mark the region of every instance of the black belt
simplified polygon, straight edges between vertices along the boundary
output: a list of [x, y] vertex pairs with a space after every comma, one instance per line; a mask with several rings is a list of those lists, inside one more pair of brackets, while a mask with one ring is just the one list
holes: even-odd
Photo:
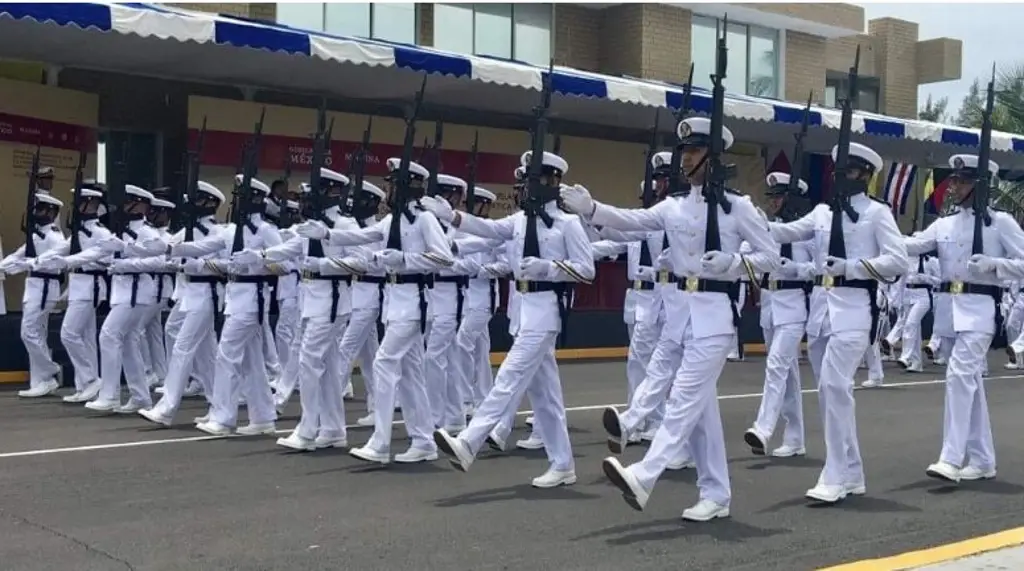
[[557, 299], [562, 328], [560, 336], [560, 344], [564, 345], [567, 335], [567, 323], [569, 312], [571, 308], [574, 294], [574, 284], [566, 282], [534, 281], [525, 280], [515, 280], [515, 288], [520, 294], [552, 291], [555, 293]]
[[768, 274], [764, 274], [760, 284], [761, 289], [770, 291], [789, 290], [804, 290], [807, 294], [813, 285], [810, 281], [800, 280], [772, 280], [768, 279]]
[[71, 273], [82, 275], [88, 275], [93, 277], [93, 304], [94, 308], [97, 308], [101, 302], [99, 298], [100, 294], [100, 280], [103, 279], [105, 283], [107, 278], [109, 275], [106, 270], [93, 270], [75, 269]]
[[40, 307], [41, 311], [45, 308], [49, 293], [50, 280], [55, 280], [60, 282], [62, 278], [60, 274], [56, 274], [37, 271], [31, 271], [28, 276], [44, 280], [43, 281], [43, 287]]
[[727, 295], [730, 301], [730, 306], [732, 313], [734, 327], [739, 327], [740, 323], [740, 315], [737, 306], [739, 301], [740, 281], [733, 281], [713, 280], [693, 277], [679, 278], [676, 284], [678, 289], [691, 293], [700, 292], [719, 293], [723, 293]]
[[[434, 282], [434, 274], [389, 274], [387, 277], [387, 283], [396, 285], [409, 284], [414, 284], [418, 286], [420, 316], [421, 334], [425, 333], [427, 318], [427, 302], [425, 293], [426, 289], [432, 287]], [[384, 297], [381, 293], [381, 299]]]
[[[454, 283], [456, 286], [456, 300], [457, 304], [456, 311], [456, 317], [457, 325], [461, 325], [461, 321], [463, 313], [465, 298], [464, 288], [468, 287], [469, 281], [468, 276], [446, 276], [434, 275], [434, 284], [439, 283]], [[433, 289], [433, 283], [430, 287]]]
[[869, 306], [871, 318], [871, 327], [869, 335], [869, 344], [874, 344], [876, 339], [880, 312], [877, 301], [878, 281], [871, 279], [848, 279], [842, 276], [833, 276], [819, 275], [814, 277], [814, 284], [829, 289], [836, 287], [842, 287], [868, 290], [867, 291], [869, 298]]
[[268, 283], [268, 276], [262, 275], [234, 275], [229, 277], [228, 281], [233, 283], [256, 284], [257, 302], [258, 306], [257, 315], [257, 320], [260, 325], [263, 325], [265, 296], [264, 293], [264, 285]]
[[361, 276], [355, 275], [351, 278], [353, 282], [358, 282], [374, 284], [383, 285], [388, 281], [385, 277], [377, 276], [371, 276], [365, 275]]
[[929, 284], [906, 284], [907, 289], [926, 289], [931, 290], [932, 286]]
[[1002, 290], [1000, 286], [953, 281], [954, 282], [942, 282], [939, 287], [939, 293], [949, 293], [954, 295], [967, 294], [987, 295], [993, 300], [994, 308], [995, 333], [990, 348], [1000, 349], [1006, 347], [1008, 342], [1003, 325], [1003, 317], [1000, 308]]
[[350, 285], [353, 280], [352, 275], [338, 275], [322, 274], [318, 272], [302, 272], [302, 278], [305, 279], [319, 281], [330, 281], [332, 288], [332, 302], [330, 316], [330, 322], [334, 323], [336, 320], [338, 308], [340, 301], [340, 283], [343, 282]]
[[219, 308], [219, 296], [217, 290], [217, 285], [223, 283], [224, 279], [218, 276], [186, 275], [186, 280], [190, 283], [202, 283], [209, 284], [213, 303], [213, 310], [215, 314]]
[[641, 280], [638, 279], [633, 281], [633, 289], [641, 291], [650, 291], [654, 289], [655, 285], [660, 284], [679, 283], [679, 277], [666, 270], [661, 270], [657, 272], [657, 279], [653, 281]]

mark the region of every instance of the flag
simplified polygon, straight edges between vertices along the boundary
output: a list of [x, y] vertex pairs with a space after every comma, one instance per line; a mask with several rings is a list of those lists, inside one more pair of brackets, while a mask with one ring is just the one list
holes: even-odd
[[907, 163], [898, 162], [892, 164], [889, 169], [882, 197], [890, 206], [895, 217], [905, 215], [908, 199], [912, 192], [918, 167]]
[[880, 171], [876, 171], [872, 176], [868, 186], [868, 194], [871, 196], [878, 196], [880, 187]]
[[937, 215], [941, 213], [948, 187], [948, 178], [952, 171], [947, 168], [934, 168], [930, 172], [924, 188], [925, 206], [925, 212], [928, 214]]
[[833, 180], [834, 165], [829, 154], [808, 154], [805, 156], [804, 167], [805, 173], [803, 177], [809, 188], [807, 196], [812, 206], [825, 201], [831, 197], [831, 191]]

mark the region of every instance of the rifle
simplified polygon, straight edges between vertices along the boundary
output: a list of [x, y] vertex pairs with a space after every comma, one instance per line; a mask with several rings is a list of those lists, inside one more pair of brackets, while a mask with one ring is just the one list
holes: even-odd
[[411, 162], [416, 131], [415, 124], [420, 112], [427, 82], [427, 75], [424, 74], [423, 81], [420, 89], [417, 93], [410, 111], [405, 120], [406, 126], [402, 152], [397, 173], [394, 177], [394, 192], [389, 205], [392, 213], [391, 225], [386, 246], [389, 249], [401, 249], [400, 218], [404, 213], [409, 223], [414, 222], [415, 216], [405, 208], [409, 200], [410, 186], [410, 180], [409, 167]]
[[83, 183], [83, 176], [87, 155], [84, 150], [80, 150], [78, 163], [75, 176], [75, 185], [73, 190], [72, 203], [72, 207], [69, 216], [68, 226], [71, 233], [70, 242], [70, 254], [76, 254], [81, 252], [81, 247], [79, 233], [82, 227], [78, 205], [81, 194]]
[[[330, 147], [330, 140], [334, 122], [333, 117], [328, 125], [326, 119], [326, 98], [318, 109], [316, 131], [313, 136], [313, 152], [311, 161], [310, 182], [310, 218], [323, 221], [330, 226], [330, 221], [324, 219], [323, 213], [324, 209], [323, 194], [320, 187], [321, 170], [325, 163]], [[314, 257], [324, 257], [324, 252], [321, 240], [309, 240], [308, 255]]]
[[107, 200], [108, 216], [108, 229], [116, 236], [121, 238], [127, 228], [127, 224], [123, 210], [125, 201], [125, 186], [127, 182], [127, 171], [128, 159], [130, 155], [131, 139], [129, 135], [124, 140], [120, 159], [114, 162], [114, 168], [110, 170]]
[[[440, 159], [441, 148], [443, 139], [443, 122], [439, 120], [435, 122], [435, 131], [433, 143], [429, 148], [431, 160], [429, 170], [430, 174], [426, 193], [429, 197], [437, 195], [439, 191], [438, 184], [438, 175], [442, 166]], [[427, 149], [425, 148], [423, 154], [427, 155]]]
[[[710, 140], [706, 158], [707, 165], [704, 186], [705, 199], [708, 205], [705, 251], [716, 251], [721, 250], [720, 234], [718, 222], [718, 206], [728, 215], [731, 211], [731, 204], [725, 195], [725, 182], [735, 175], [735, 165], [727, 165], [722, 162], [722, 156], [724, 149], [723, 129], [724, 125], [724, 81], [727, 71], [727, 49], [725, 32], [728, 22], [726, 17], [723, 22], [721, 35], [717, 38], [716, 71], [711, 77], [713, 85], [712, 94], [712, 110], [710, 120]], [[752, 284], [757, 280], [751, 280]]]
[[[654, 202], [654, 180], [655, 168], [653, 164], [653, 159], [656, 155], [658, 151], [658, 131], [660, 116], [660, 108], [656, 108], [655, 116], [648, 148], [646, 153], [644, 183], [642, 198], [642, 204], [643, 208], [650, 208]], [[653, 267], [653, 263], [649, 247], [646, 239], [640, 240], [641, 246], [639, 264], [641, 266]]]
[[25, 218], [23, 225], [23, 229], [25, 237], [25, 258], [35, 258], [37, 254], [33, 236], [34, 233], [43, 239], [44, 234], [37, 228], [33, 219], [33, 213], [36, 201], [35, 197], [38, 177], [41, 149], [41, 145], [37, 145], [37, 148], [33, 157], [29, 174], [28, 186], [26, 203]]
[[474, 136], [474, 141], [471, 148], [471, 154], [470, 161], [468, 165], [468, 170], [467, 187], [465, 201], [465, 208], [468, 213], [473, 214], [473, 208], [475, 204], [475, 187], [477, 175], [478, 143], [479, 133], [477, 130]]
[[859, 216], [850, 203], [849, 198], [853, 186], [846, 176], [849, 169], [849, 151], [853, 108], [856, 104], [857, 96], [858, 71], [860, 55], [860, 47], [858, 46], [855, 53], [855, 61], [849, 71], [847, 97], [841, 102], [842, 112], [834, 171], [834, 187], [831, 207], [832, 211], [832, 224], [828, 255], [838, 258], [846, 258], [845, 241], [842, 230], [842, 220], [844, 211], [852, 221], [856, 222]]
[[199, 172], [207, 125], [207, 118], [204, 117], [195, 150], [186, 149], [185, 185], [182, 191], [183, 200], [179, 200], [177, 210], [181, 213], [179, 217], [184, 227], [184, 241], [189, 242], [194, 241], [194, 230], [197, 223], [197, 211], [195, 205], [197, 200]]
[[986, 107], [984, 111], [981, 131], [980, 148], [977, 167], [977, 179], [974, 186], [972, 199], [975, 218], [973, 227], [972, 254], [984, 254], [983, 226], [990, 226], [992, 222], [988, 209], [991, 186], [991, 174], [989, 167], [991, 150], [992, 120], [995, 92], [995, 64], [993, 64], [992, 77], [988, 85]]
[[526, 196], [525, 200], [530, 208], [524, 208], [524, 210], [532, 209], [547, 227], [551, 227], [553, 221], [549, 214], [541, 208], [542, 192], [541, 178], [543, 169], [543, 161], [548, 123], [548, 117], [553, 89], [552, 83], [553, 69], [553, 60], [551, 60], [547, 74], [543, 76], [540, 105], [534, 107], [534, 127], [532, 131], [531, 156], [526, 175]]
[[785, 199], [779, 212], [779, 217], [785, 222], [791, 222], [806, 214], [806, 202], [803, 198], [799, 186], [802, 170], [802, 161], [804, 153], [804, 140], [808, 132], [810, 117], [810, 113], [813, 97], [813, 90], [811, 90], [803, 116], [800, 131], [794, 135], [795, 143], [790, 171], [790, 177]]
[[244, 250], [244, 230], [247, 226], [251, 232], [256, 233], [256, 227], [248, 217], [247, 207], [251, 202], [252, 189], [251, 182], [257, 172], [259, 153], [266, 108], [263, 107], [260, 117], [254, 128], [254, 134], [244, 147], [243, 154], [242, 182], [234, 189], [233, 196], [232, 222], [236, 225], [232, 245], [232, 254]]
[[560, 155], [561, 143], [561, 135], [556, 133], [554, 136], [552, 151], [554, 155]]
[[[680, 180], [680, 173], [682, 165], [682, 147], [677, 143], [673, 145], [673, 149], [670, 167], [670, 177], [668, 183], [668, 194], [672, 195], [676, 195], [689, 190], [689, 184], [684, 188], [681, 186], [684, 181]], [[682, 104], [676, 112], [674, 117], [676, 125], [686, 119], [687, 113], [691, 106], [694, 65], [691, 63], [687, 81], [684, 87]]]

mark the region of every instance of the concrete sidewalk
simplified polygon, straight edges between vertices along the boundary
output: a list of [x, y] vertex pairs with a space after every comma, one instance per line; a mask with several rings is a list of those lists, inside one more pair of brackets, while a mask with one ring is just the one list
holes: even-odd
[[1017, 571], [1024, 570], [1024, 545], [1015, 546], [941, 563], [914, 568], [918, 571]]

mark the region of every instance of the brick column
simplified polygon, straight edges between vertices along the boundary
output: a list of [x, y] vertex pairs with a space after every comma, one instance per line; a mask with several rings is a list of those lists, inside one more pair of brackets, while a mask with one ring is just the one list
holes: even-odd
[[601, 37], [601, 29], [602, 11], [570, 4], [554, 4], [554, 61], [558, 65], [591, 71], [599, 71], [600, 45], [608, 39]]
[[878, 57], [880, 77], [879, 111], [885, 114], [898, 117], [913, 118], [917, 116], [917, 99], [918, 85], [917, 50], [918, 24], [893, 18], [872, 19], [868, 24], [869, 34], [875, 38], [879, 49]]
[[790, 101], [805, 101], [810, 91], [814, 91], [814, 101], [823, 105], [825, 98], [826, 74], [826, 43], [824, 38], [793, 31], [788, 29], [785, 33], [785, 90], [784, 99]]

